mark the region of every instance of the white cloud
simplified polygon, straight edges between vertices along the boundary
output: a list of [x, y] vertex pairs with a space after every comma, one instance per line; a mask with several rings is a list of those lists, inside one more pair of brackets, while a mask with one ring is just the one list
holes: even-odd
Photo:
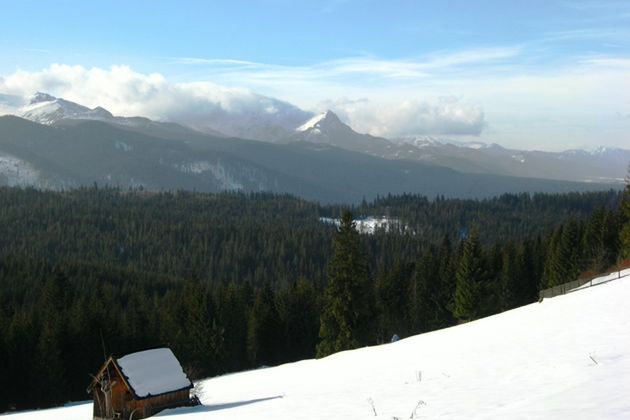
[[247, 89], [223, 87], [209, 82], [170, 83], [160, 73], [144, 74], [136, 72], [127, 66], [113, 66], [108, 69], [53, 64], [48, 68], [34, 72], [19, 71], [0, 79], [0, 91], [14, 95], [29, 96], [38, 91], [44, 92], [91, 107], [102, 106], [116, 115], [127, 116], [145, 116], [153, 119], [179, 122], [201, 128], [212, 127], [227, 134], [256, 137], [256, 128], [273, 130], [292, 129], [311, 115], [288, 103], [251, 92]]
[[446, 71], [464, 66], [487, 64], [515, 57], [520, 53], [520, 47], [510, 47], [482, 48], [451, 52], [438, 53], [419, 58], [385, 59], [369, 56], [358, 56], [326, 61], [309, 65], [298, 65], [290, 66], [229, 59], [211, 59], [192, 57], [173, 57], [168, 59], [169, 63], [204, 67], [209, 74], [236, 81], [270, 83], [275, 81], [281, 83], [307, 82], [311, 83], [327, 79], [343, 79], [347, 83], [363, 81], [367, 78], [376, 77], [393, 80], [422, 78], [430, 76], [433, 71]]
[[[113, 66], [107, 69], [57, 64], [35, 72], [20, 71], [0, 77], [0, 93], [28, 95], [40, 90], [93, 107], [100, 105], [119, 115], [143, 115], [154, 119], [179, 121], [196, 126], [213, 125], [221, 131], [240, 136], [254, 137], [255, 130], [265, 131], [268, 138], [276, 137], [281, 130], [300, 125], [309, 115], [284, 101], [289, 101], [304, 109], [315, 112], [329, 107], [358, 131], [386, 137], [420, 134], [451, 135], [479, 135], [481, 140], [518, 148], [559, 149], [603, 145], [627, 147], [630, 142], [628, 120], [617, 116], [630, 114], [630, 100], [626, 92], [630, 91], [630, 59], [623, 55], [597, 55], [573, 57], [549, 67], [533, 64], [528, 66], [510, 59], [518, 54], [527, 55], [527, 47], [479, 49], [427, 56], [418, 60], [390, 60], [371, 57], [348, 58], [302, 66], [271, 65], [240, 60], [181, 58], [168, 60], [183, 71], [194, 70], [194, 80], [213, 80], [175, 83], [160, 74], [143, 74], [124, 66]], [[239, 130], [246, 125], [253, 127], [250, 131]], [[367, 98], [352, 101], [338, 98]]]
[[335, 101], [325, 101], [320, 104], [320, 109], [330, 108], [357, 131], [390, 138], [414, 134], [451, 135], [480, 135], [485, 125], [483, 110], [478, 106], [464, 103], [455, 97], [443, 97], [434, 102], [430, 102], [418, 100], [407, 100], [395, 103], [376, 103], [367, 99], [352, 100], [342, 99]]
[[[136, 72], [127, 66], [113, 66], [108, 69], [53, 64], [48, 68], [34, 72], [19, 71], [0, 79], [0, 91], [15, 95], [28, 96], [37, 91], [43, 91], [91, 107], [102, 106], [117, 115], [129, 116], [140, 115], [155, 119], [181, 122], [199, 128], [211, 127], [231, 135], [260, 138], [268, 138], [280, 135], [282, 129], [292, 129], [311, 116], [288, 103], [239, 88], [229, 88], [208, 82], [170, 83], [160, 74], [144, 74]], [[484, 115], [479, 107], [460, 103], [457, 99], [442, 99], [434, 103], [420, 100], [404, 100], [392, 103], [365, 101], [354, 102], [344, 101], [331, 102], [329, 107], [336, 111], [357, 130], [388, 137], [410, 134], [467, 134], [478, 135], [484, 127]], [[346, 62], [337, 66], [345, 72], [359, 71], [364, 64], [374, 72], [401, 74], [411, 70], [397, 64]]]
[[54, 64], [49, 67], [37, 72], [18, 71], [5, 77], [0, 86], [0, 90], [15, 95], [28, 96], [38, 91], [42, 91], [89, 106], [103, 106], [120, 115], [135, 115], [141, 112], [149, 114], [153, 117], [157, 117], [162, 108], [166, 107], [170, 97], [176, 93], [161, 75], [157, 74], [146, 75], [134, 72], [128, 66], [113, 66], [108, 70], [97, 68], [87, 69], [81, 66], [74, 66], [58, 64]]

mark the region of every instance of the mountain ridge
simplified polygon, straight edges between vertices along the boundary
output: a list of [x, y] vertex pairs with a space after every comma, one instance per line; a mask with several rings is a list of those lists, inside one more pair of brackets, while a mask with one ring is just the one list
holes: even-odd
[[[432, 197], [482, 198], [509, 192], [559, 192], [610, 189], [608, 184], [588, 184], [498, 176], [483, 174], [465, 174], [448, 168], [411, 161], [385, 159], [343, 149], [327, 144], [304, 142], [277, 144], [234, 138], [213, 137], [192, 131], [160, 132], [162, 136], [155, 136], [145, 130], [131, 129], [101, 121], [78, 120], [68, 121], [64, 124], [42, 125], [17, 117], [0, 117], [0, 159], [12, 163], [0, 173], [0, 185], [32, 185], [44, 188], [62, 189], [95, 184], [162, 190], [184, 189], [211, 192], [235, 189], [245, 191], [266, 191], [291, 194], [320, 202], [355, 202], [390, 193], [417, 193]], [[16, 181], [16, 174], [31, 174]]]
[[[575, 149], [558, 152], [532, 151], [505, 148], [495, 143], [489, 144], [477, 141], [462, 141], [430, 136], [410, 136], [392, 140], [356, 132], [332, 111], [328, 110], [319, 114], [296, 114], [291, 117], [293, 122], [282, 127], [272, 124], [268, 125], [261, 116], [243, 124], [254, 124], [246, 128], [231, 127], [227, 130], [246, 134], [245, 138], [280, 144], [295, 142], [304, 142], [324, 144], [385, 159], [413, 161], [446, 167], [460, 172], [584, 182], [599, 182], [623, 184], [630, 159], [630, 150], [602, 146], [590, 151]], [[174, 136], [187, 137], [204, 134], [216, 137], [230, 137], [212, 128], [209, 122], [202, 127], [184, 125], [173, 122], [157, 122], [144, 117], [118, 117], [101, 107], [89, 108], [79, 104], [38, 91], [22, 109], [21, 116], [32, 121], [48, 125], [66, 125], [75, 120], [93, 120], [106, 122], [161, 138]]]

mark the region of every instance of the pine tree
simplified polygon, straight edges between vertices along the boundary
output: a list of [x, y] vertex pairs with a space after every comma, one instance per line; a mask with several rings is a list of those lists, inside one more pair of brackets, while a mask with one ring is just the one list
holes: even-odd
[[516, 264], [519, 270], [520, 278], [517, 287], [517, 292], [516, 305], [520, 306], [534, 302], [538, 297], [539, 276], [534, 255], [534, 245], [530, 242], [526, 241], [518, 247], [516, 258]]
[[456, 286], [454, 300], [453, 316], [463, 321], [469, 321], [478, 317], [482, 312], [483, 308], [481, 308], [484, 282], [487, 278], [487, 273], [481, 247], [476, 230], [473, 230], [464, 245], [463, 253], [456, 274]]
[[333, 244], [334, 252], [332, 259], [328, 267], [328, 284], [325, 292], [322, 315], [320, 321], [320, 342], [317, 349], [317, 357], [324, 357], [336, 352], [355, 348], [370, 343], [372, 324], [371, 316], [372, 310], [372, 302], [368, 268], [366, 259], [360, 247], [360, 239], [350, 212], [346, 211], [342, 216], [340, 225], [335, 235]]
[[577, 278], [581, 270], [580, 245], [581, 232], [577, 222], [572, 220], [565, 224], [560, 240], [557, 257], [554, 269], [557, 276], [557, 284], [573, 281]]
[[626, 179], [626, 188], [624, 194], [622, 205], [622, 216], [624, 220], [623, 226], [620, 235], [620, 253], [623, 258], [630, 258], [630, 167], [629, 165], [628, 175]]
[[588, 220], [584, 229], [581, 246], [583, 252], [583, 256], [588, 268], [596, 272], [602, 271], [607, 267], [610, 258], [607, 254], [607, 248], [604, 236], [606, 231], [607, 217], [606, 209], [601, 207], [596, 209]]
[[241, 370], [247, 367], [247, 333], [249, 312], [246, 301], [249, 289], [245, 292], [241, 291], [245, 286], [238, 287], [234, 283], [221, 287], [214, 297], [220, 324], [224, 327], [224, 350], [218, 364], [220, 368], [218, 373]]
[[284, 346], [285, 359], [291, 361], [312, 358], [315, 356], [315, 351], [318, 339], [319, 325], [319, 306], [317, 292], [312, 283], [301, 277], [300, 279], [282, 292], [279, 297], [279, 311], [283, 326], [285, 348]]
[[280, 360], [282, 342], [281, 337], [281, 325], [276, 305], [274, 293], [269, 285], [266, 285], [257, 292], [253, 307], [250, 316], [248, 324], [247, 347], [250, 362], [253, 366], [266, 365], [272, 365], [276, 363]]
[[439, 328], [444, 322], [442, 311], [446, 307], [446, 303], [440, 301], [441, 297], [440, 295], [442, 283], [439, 273], [439, 265], [435, 259], [433, 250], [429, 250], [420, 258], [416, 265], [416, 269], [410, 286], [409, 295], [409, 311], [410, 325], [412, 332], [416, 334]]
[[379, 340], [386, 342], [395, 334], [401, 337], [408, 335], [410, 328], [409, 326], [410, 322], [408, 309], [409, 305], [409, 301], [410, 281], [412, 277], [413, 269], [413, 265], [399, 260], [395, 262], [393, 269], [380, 274], [376, 282], [376, 298], [379, 311]]
[[500, 299], [500, 309], [504, 311], [515, 307], [518, 296], [518, 286], [520, 282], [520, 275], [519, 268], [514, 247], [511, 244], [504, 249], [503, 254], [500, 281], [501, 288]]
[[554, 230], [549, 239], [546, 247], [547, 251], [545, 256], [545, 260], [541, 282], [541, 289], [544, 289], [552, 287], [562, 283], [557, 272], [556, 268], [558, 265], [557, 261], [559, 257], [560, 240], [562, 235], [563, 227], [562, 225]]
[[66, 275], [62, 271], [57, 271], [45, 283], [39, 305], [42, 313], [41, 328], [36, 348], [36, 358], [33, 362], [40, 375], [35, 388], [36, 398], [44, 405], [54, 404], [62, 401], [67, 389], [63, 352], [65, 343], [65, 322], [63, 315], [68, 302], [66, 293], [69, 289]]
[[207, 293], [197, 280], [191, 280], [185, 286], [183, 292], [185, 303], [184, 340], [183, 344], [187, 354], [191, 361], [192, 374], [196, 376], [214, 373], [217, 368], [214, 363], [222, 350], [223, 342], [223, 330], [217, 324], [211, 302]]

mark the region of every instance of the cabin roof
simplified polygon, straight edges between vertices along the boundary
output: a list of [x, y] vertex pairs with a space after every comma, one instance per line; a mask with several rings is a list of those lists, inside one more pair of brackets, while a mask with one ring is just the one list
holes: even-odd
[[157, 348], [129, 354], [115, 360], [116, 363], [128, 384], [138, 398], [143, 398], [191, 388], [192, 384], [184, 372], [179, 362], [169, 348]]

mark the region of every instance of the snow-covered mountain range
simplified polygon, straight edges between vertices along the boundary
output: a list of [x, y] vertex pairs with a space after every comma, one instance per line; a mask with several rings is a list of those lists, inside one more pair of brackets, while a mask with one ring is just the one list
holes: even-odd
[[[548, 299], [477, 321], [404, 339], [393, 343], [338, 353], [320, 360], [309, 360], [202, 380], [196, 386], [202, 405], [168, 410], [159, 413], [156, 417], [178, 420], [285, 419], [323, 420], [332, 419], [491, 419], [564, 420], [585, 419], [613, 420], [630, 418], [630, 399], [626, 396], [630, 379], [630, 330], [626, 321], [630, 318], [630, 270], [624, 270], [621, 278], [587, 289]], [[92, 417], [92, 401], [55, 409], [8, 414], [5, 420], [84, 420]]]
[[38, 92], [30, 99], [29, 104], [22, 108], [22, 112], [21, 116], [32, 121], [48, 125], [58, 122], [64, 119], [85, 119], [118, 122], [110, 112], [101, 107], [97, 107], [93, 109], [41, 92]]
[[170, 134], [194, 130], [217, 137], [237, 137], [283, 144], [298, 142], [321, 144], [391, 160], [415, 161], [448, 168], [462, 172], [585, 182], [623, 183], [630, 158], [630, 150], [601, 147], [595, 150], [570, 150], [562, 152], [548, 152], [508, 149], [496, 144], [488, 144], [477, 141], [464, 142], [452, 139], [427, 136], [410, 136], [391, 140], [357, 132], [330, 110], [316, 115], [302, 110], [292, 105], [264, 97], [260, 97], [262, 111], [251, 113], [242, 112], [237, 109], [230, 112], [223, 110], [214, 112], [210, 115], [182, 116], [177, 122], [158, 122], [142, 117], [118, 117], [101, 107], [91, 108], [44, 93], [38, 92], [26, 101], [25, 105], [16, 108], [17, 98], [4, 95], [0, 100], [12, 106], [18, 116], [41, 124], [58, 125], [77, 120], [95, 120], [127, 128], [151, 130], [151, 134], [161, 137], [165, 131]]
[[[115, 116], [107, 110], [99, 106], [92, 109], [83, 105], [47, 94], [42, 92], [37, 92], [29, 99], [27, 104], [18, 109], [17, 115], [23, 118], [45, 125], [53, 125], [63, 123], [70, 120], [89, 120], [100, 121], [129, 128], [146, 129], [146, 128], [165, 129], [171, 129], [177, 124], [154, 121], [144, 117], [125, 117]], [[224, 135], [216, 131], [208, 129], [207, 133], [213, 135]]]
[[517, 178], [498, 175], [462, 173], [449, 168], [411, 160], [387, 159], [330, 145], [308, 141], [293, 141], [281, 144], [208, 135], [176, 124], [151, 122], [141, 127], [110, 122], [81, 119], [63, 119], [47, 126], [14, 116], [1, 116], [0, 124], [0, 185], [31, 185], [42, 188], [62, 189], [94, 184], [162, 190], [193, 190], [203, 192], [231, 190], [289, 193], [303, 198], [325, 202], [355, 203], [378, 195], [412, 193], [433, 197], [484, 198], [506, 193], [537, 192], [552, 193], [609, 189], [611, 185], [604, 183], [593, 184], [528, 178]]
[[390, 140], [356, 132], [349, 126], [341, 121], [333, 112], [328, 111], [313, 117], [297, 128], [287, 141], [304, 141], [316, 143], [322, 143], [387, 159], [417, 161], [450, 168], [462, 172], [491, 174], [588, 182], [600, 182], [623, 183], [630, 160], [630, 150], [601, 147], [593, 151], [577, 150], [570, 150], [562, 152], [549, 152], [508, 149], [496, 144], [489, 144], [477, 141], [464, 142], [451, 139], [426, 136], [408, 137]]

